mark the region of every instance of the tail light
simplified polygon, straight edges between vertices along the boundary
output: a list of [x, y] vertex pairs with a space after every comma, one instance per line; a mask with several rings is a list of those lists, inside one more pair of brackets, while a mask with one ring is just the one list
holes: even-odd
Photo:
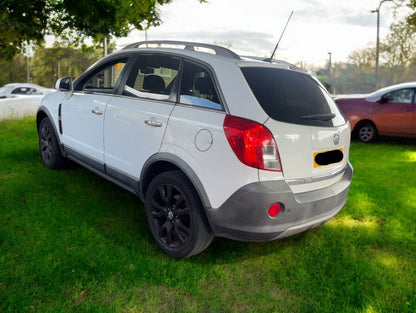
[[273, 136], [269, 130], [264, 126], [256, 122], [246, 119], [229, 115], [226, 115], [223, 126], [228, 141], [233, 151], [241, 162], [249, 166], [260, 169], [274, 171], [282, 171], [277, 147]]

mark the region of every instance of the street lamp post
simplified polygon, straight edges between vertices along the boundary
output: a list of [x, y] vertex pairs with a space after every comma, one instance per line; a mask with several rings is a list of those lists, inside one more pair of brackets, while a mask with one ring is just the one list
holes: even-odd
[[33, 57], [34, 53], [34, 46], [32, 42], [28, 41], [24, 43], [24, 56], [26, 56], [26, 80], [28, 84], [30, 81], [30, 58]]
[[380, 18], [380, 10], [381, 6], [384, 2], [391, 1], [393, 0], [382, 0], [382, 2], [381, 0], [377, 9], [371, 11], [371, 13], [377, 13], [377, 30], [376, 49], [376, 58], [375, 77], [375, 85], [376, 89], [378, 88], [379, 78], [378, 80], [379, 72], [379, 38]]

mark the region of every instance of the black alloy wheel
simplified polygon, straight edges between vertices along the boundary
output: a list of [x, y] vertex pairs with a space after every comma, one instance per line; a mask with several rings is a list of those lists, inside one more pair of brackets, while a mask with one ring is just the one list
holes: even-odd
[[39, 141], [39, 147], [41, 159], [44, 165], [49, 168], [62, 168], [66, 166], [68, 161], [61, 153], [55, 133], [51, 123], [49, 119], [45, 117], [41, 120], [38, 131]]
[[146, 214], [150, 230], [157, 243], [162, 250], [169, 255], [178, 258], [188, 257], [202, 251], [211, 243], [213, 236], [202, 210], [199, 198], [196, 194], [196, 192], [186, 176], [179, 171], [170, 171], [158, 175], [151, 183], [147, 191], [145, 203], [146, 209]]

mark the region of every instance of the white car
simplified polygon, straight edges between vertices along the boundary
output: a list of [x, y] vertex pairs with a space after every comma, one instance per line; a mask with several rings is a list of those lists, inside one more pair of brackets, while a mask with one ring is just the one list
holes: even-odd
[[0, 120], [5, 119], [12, 119], [35, 115], [40, 105], [42, 99], [45, 95], [56, 91], [56, 90], [43, 87], [38, 85], [25, 83], [11, 83], [0, 88]]
[[212, 45], [183, 42], [162, 41], [133, 44], [99, 61], [74, 81], [69, 78], [58, 79], [56, 87], [59, 91], [45, 97], [37, 115], [40, 154], [45, 167], [58, 168], [65, 166], [69, 158], [137, 195], [144, 203], [149, 228], [160, 248], [170, 256], [181, 258], [196, 254], [207, 248], [215, 236], [247, 241], [267, 241], [292, 235], [320, 225], [335, 216], [345, 204], [353, 172], [349, 162], [350, 126], [321, 84], [308, 73], [286, 64], [276, 64], [240, 57], [230, 50]]
[[25, 96], [42, 96], [55, 91], [54, 89], [46, 88], [35, 84], [25, 83], [11, 83], [7, 84], [0, 88], [0, 99], [9, 98], [13, 98]]

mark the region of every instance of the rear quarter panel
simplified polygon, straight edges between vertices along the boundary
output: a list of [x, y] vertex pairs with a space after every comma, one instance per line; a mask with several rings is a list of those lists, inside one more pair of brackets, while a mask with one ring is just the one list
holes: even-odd
[[202, 184], [206, 195], [212, 208], [218, 208], [236, 191], [243, 186], [252, 183], [259, 181], [258, 170], [245, 165], [238, 160], [231, 148], [224, 133], [223, 124], [225, 113], [220, 111], [208, 110], [190, 106], [182, 105], [177, 105], [171, 115], [162, 146], [159, 152], [166, 154], [173, 155], [187, 164]]
[[351, 127], [352, 131], [360, 120], [372, 120], [373, 108], [374, 104], [363, 99], [344, 99], [335, 99], [335, 101], [338, 106], [350, 123]]

